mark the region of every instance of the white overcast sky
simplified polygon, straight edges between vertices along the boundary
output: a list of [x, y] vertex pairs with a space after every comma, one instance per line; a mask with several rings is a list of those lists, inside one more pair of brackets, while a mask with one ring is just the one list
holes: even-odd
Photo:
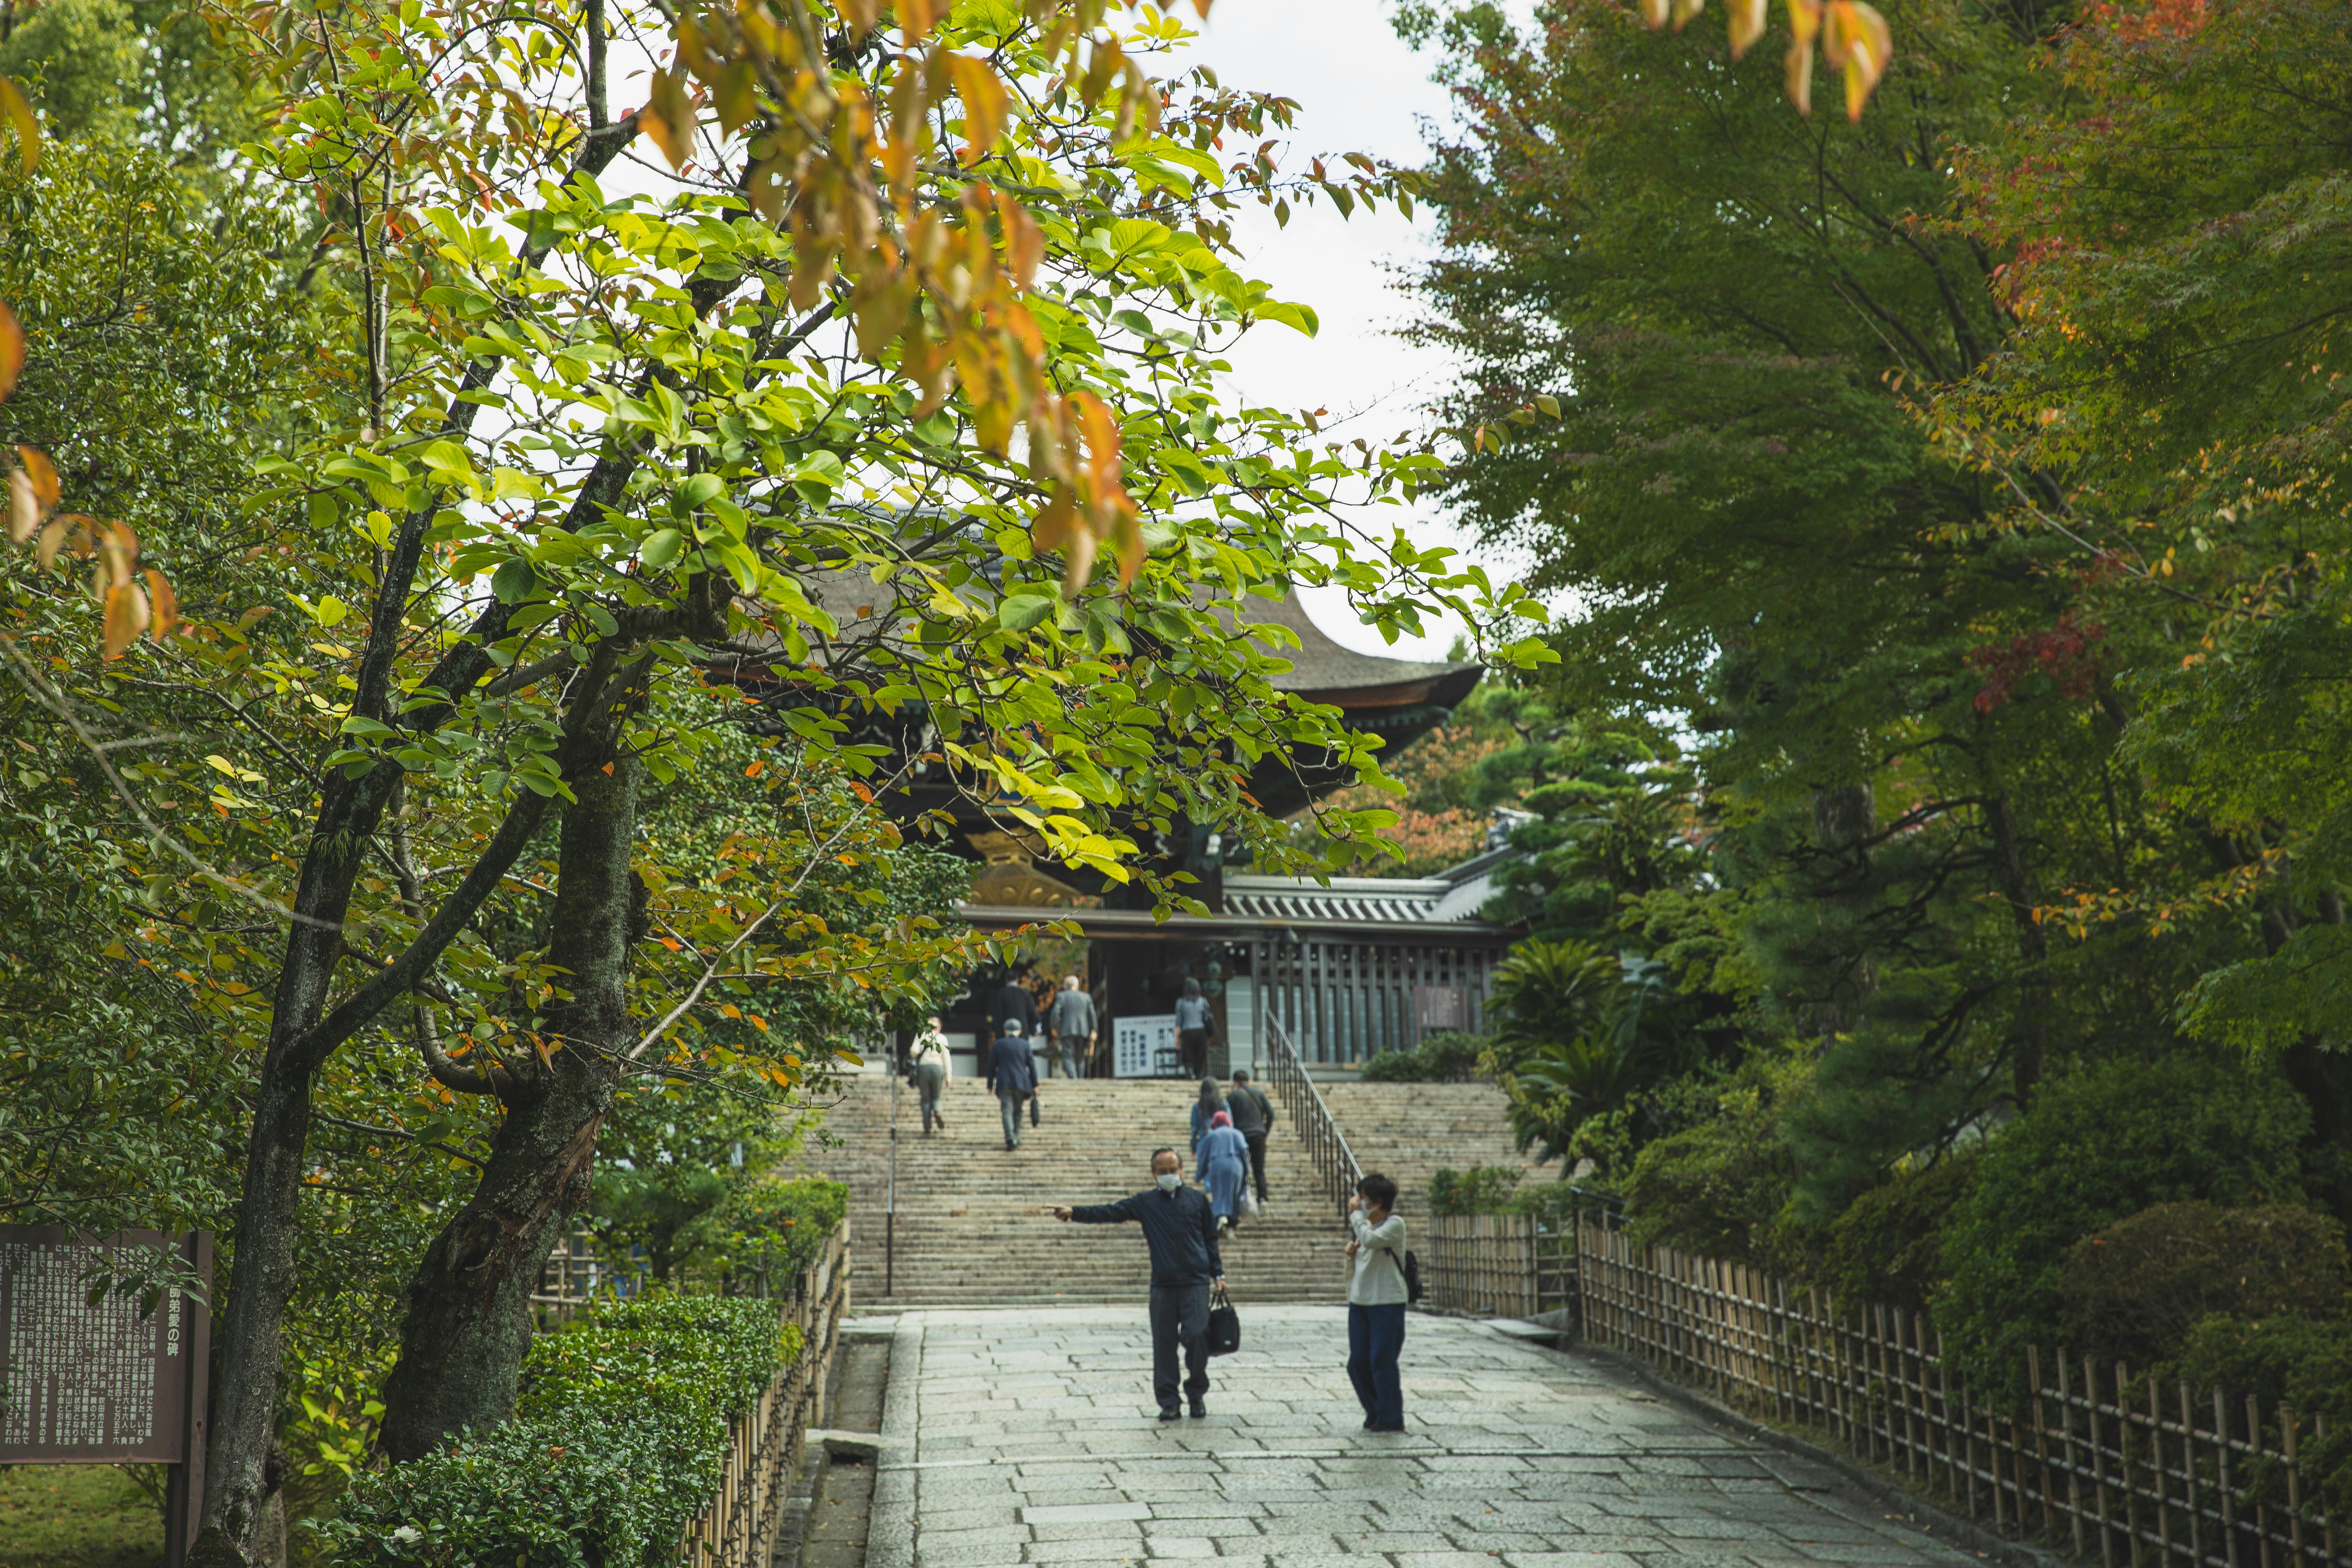
[[[1245, 272], [1270, 284], [1278, 298], [1311, 304], [1320, 319], [1314, 341], [1276, 325], [1255, 329], [1233, 355], [1234, 392], [1251, 404], [1329, 410], [1346, 437], [1381, 441], [1423, 426], [1425, 407], [1450, 381], [1446, 355], [1403, 342], [1395, 333], [1414, 308], [1394, 287], [1393, 269], [1424, 255], [1432, 229], [1425, 210], [1411, 224], [1391, 206], [1347, 219], [1320, 203], [1277, 229], [1270, 214], [1252, 205], [1236, 222]], [[1410, 166], [1424, 160], [1424, 121], [1447, 122], [1452, 115], [1445, 93], [1430, 79], [1433, 58], [1409, 49], [1391, 29], [1383, 0], [1217, 0], [1204, 24], [1186, 6], [1175, 13], [1201, 31], [1189, 57], [1209, 64], [1226, 86], [1280, 93], [1303, 106], [1291, 139], [1294, 153], [1360, 152]], [[1346, 646], [1407, 658], [1442, 658], [1457, 627], [1436, 628], [1419, 644], [1385, 645], [1377, 632], [1358, 623], [1340, 595], [1309, 592], [1308, 608], [1320, 626]], [[1410, 526], [1420, 543], [1465, 544], [1438, 514], [1423, 510]], [[1385, 529], [1400, 511], [1383, 508], [1370, 514]]]

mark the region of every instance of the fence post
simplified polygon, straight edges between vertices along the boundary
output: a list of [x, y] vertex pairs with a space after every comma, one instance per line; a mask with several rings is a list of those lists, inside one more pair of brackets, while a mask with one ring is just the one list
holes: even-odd
[[1770, 1277], [1775, 1359], [1781, 1370], [1776, 1377], [1776, 1411], [1783, 1421], [1798, 1418], [1801, 1372], [1794, 1347], [1784, 1282], [1777, 1276]]
[[2168, 1565], [2171, 1563], [2172, 1542], [2170, 1525], [2169, 1477], [2164, 1457], [2160, 1397], [2152, 1371], [2148, 1386], [2149, 1447], [2149, 1466], [2159, 1548], [2158, 1563]]
[[[2110, 1568], [2115, 1568], [2115, 1523], [2107, 1513], [2107, 1450], [2101, 1446], [2098, 1435], [2098, 1363], [2084, 1355], [2081, 1364], [2085, 1414], [2091, 1418], [2091, 1487], [2098, 1497], [2098, 1561]], [[2122, 1405], [2122, 1389], [2116, 1389], [2116, 1405]]]
[[2050, 1468], [2046, 1424], [2038, 1345], [2028, 1345], [2028, 1365], [2035, 1447], [2037, 1489], [2045, 1536], [2054, 1534], [2054, 1518], [2052, 1497], [2053, 1486]]
[[2182, 1439], [2184, 1496], [2188, 1524], [2190, 1563], [2201, 1568], [2205, 1559], [2201, 1543], [2201, 1522], [2199, 1499], [2197, 1438], [2189, 1389], [2186, 1378], [2177, 1381]]
[[2296, 1447], [2296, 1418], [2291, 1407], [2282, 1406], [2280, 1413], [2282, 1431], [2282, 1449], [2286, 1469], [2292, 1546], [2296, 1568], [2303, 1568], [2305, 1552], [2299, 1474]]
[[[1965, 1436], [1965, 1421], [1956, 1415], [1950, 1384], [1948, 1353], [1939, 1329], [1937, 1333], [1937, 1367], [1940, 1415], [1943, 1429], [1948, 1496], [1956, 1500], [1959, 1495], [1962, 1463], [1955, 1459], [1954, 1440], [1956, 1433]], [[1973, 1485], [1970, 1481], [1970, 1497], [1973, 1501]]]
[[[2254, 1494], [2255, 1525], [2261, 1568], [2272, 1568], [2272, 1544], [2266, 1502], [2258, 1489]], [[2246, 1395], [2249, 1453], [2258, 1460], [2262, 1451], [2262, 1426], [2257, 1395]]]
[[[2328, 1568], [2334, 1568], [2336, 1558], [2333, 1510], [2331, 1507], [2321, 1514], [2323, 1560]], [[2315, 1415], [2315, 1436], [2325, 1451], [2326, 1430], [2325, 1415]]]
[[2230, 1426], [2223, 1391], [2217, 1387], [2211, 1391], [2215, 1424], [2214, 1432], [2217, 1455], [2219, 1488], [2228, 1568], [2240, 1568], [2240, 1548], [2231, 1472]]

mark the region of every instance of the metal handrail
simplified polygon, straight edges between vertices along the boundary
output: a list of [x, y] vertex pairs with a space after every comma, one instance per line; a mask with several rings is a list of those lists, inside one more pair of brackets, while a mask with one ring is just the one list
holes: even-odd
[[1305, 1143], [1325, 1184], [1328, 1195], [1343, 1215], [1363, 1173], [1345, 1138], [1278, 1019], [1269, 1012], [1265, 1017], [1272, 1082], [1290, 1109], [1295, 1130]]

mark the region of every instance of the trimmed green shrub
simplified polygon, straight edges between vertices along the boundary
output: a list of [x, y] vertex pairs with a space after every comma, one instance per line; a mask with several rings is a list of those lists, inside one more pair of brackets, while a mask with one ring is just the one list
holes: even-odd
[[818, 1176], [758, 1184], [734, 1194], [717, 1216], [716, 1255], [742, 1280], [753, 1283], [761, 1293], [782, 1289], [803, 1268], [814, 1261], [847, 1212], [850, 1193], [846, 1184]]
[[659, 1563], [693, 1510], [681, 1510], [659, 1483], [674, 1468], [683, 1434], [656, 1413], [650, 1421], [614, 1427], [520, 1421], [466, 1437], [430, 1456], [382, 1472], [355, 1475], [336, 1516], [317, 1525], [335, 1568], [604, 1568]]
[[1900, 1172], [1884, 1184], [1863, 1194], [1828, 1227], [1817, 1279], [1841, 1300], [1874, 1303], [1914, 1312], [1925, 1310], [1948, 1277], [1943, 1256], [1944, 1231], [1976, 1175], [1977, 1151], [1949, 1152], [1931, 1163]]
[[1431, 1214], [1450, 1215], [1505, 1213], [1525, 1173], [1518, 1166], [1487, 1165], [1459, 1172], [1443, 1168], [1433, 1174], [1428, 1190]]
[[1484, 1037], [1453, 1032], [1433, 1033], [1415, 1047], [1379, 1052], [1366, 1059], [1359, 1073], [1362, 1082], [1470, 1082], [1478, 1078], [1481, 1058], [1493, 1044]]
[[1663, 1245], [1685, 1252], [1801, 1275], [1803, 1258], [1787, 1212], [1798, 1164], [1782, 1130], [1783, 1108], [1809, 1081], [1809, 1064], [1793, 1058], [1753, 1058], [1732, 1077], [1715, 1085], [1715, 1113], [1710, 1119], [1643, 1145], [1623, 1185], [1629, 1227], [1636, 1245]]
[[620, 1568], [668, 1563], [680, 1531], [706, 1504], [719, 1480], [731, 1423], [800, 1352], [797, 1328], [780, 1333], [775, 1302], [744, 1299], [673, 1298], [608, 1304], [530, 1347], [516, 1421], [485, 1433], [469, 1433], [427, 1458], [355, 1477], [336, 1519], [320, 1527], [336, 1568]]
[[2162, 1369], [2165, 1383], [2185, 1378], [2194, 1389], [2222, 1388], [2233, 1396], [2255, 1395], [2267, 1409], [2287, 1405], [2304, 1417], [2307, 1433], [2311, 1415], [2326, 1415], [2329, 1426], [2352, 1432], [2352, 1320], [2282, 1315], [2252, 1319], [2217, 1313], [2202, 1320], [2191, 1327], [2179, 1355]]
[[2251, 1320], [2331, 1316], [2343, 1307], [2347, 1281], [2344, 1227], [2330, 1216], [2284, 1204], [2240, 1210], [2193, 1202], [2158, 1205], [2078, 1241], [2068, 1252], [2059, 1284], [2070, 1352], [2142, 1367], [2179, 1352], [2198, 1321], [2217, 1315]]
[[2118, 1219], [2160, 1204], [2201, 1200], [2234, 1208], [2300, 1201], [2299, 1147], [2309, 1120], [2305, 1104], [2275, 1073], [2183, 1054], [2150, 1061], [2127, 1061], [2047, 1087], [2029, 1112], [1990, 1140], [1974, 1181], [1944, 1236], [1949, 1281], [1936, 1301], [1936, 1318], [1958, 1372], [1982, 1394], [2011, 1394], [2021, 1388], [2029, 1344], [2054, 1348], [2064, 1333], [2060, 1282], [2074, 1243]]
[[750, 1408], [776, 1373], [797, 1353], [796, 1328], [780, 1335], [777, 1306], [772, 1301], [705, 1297], [676, 1297], [605, 1304], [558, 1332], [536, 1340], [526, 1363], [517, 1415], [523, 1419], [557, 1419], [583, 1412], [612, 1420], [631, 1420], [648, 1405], [688, 1414], [722, 1439], [729, 1422]]

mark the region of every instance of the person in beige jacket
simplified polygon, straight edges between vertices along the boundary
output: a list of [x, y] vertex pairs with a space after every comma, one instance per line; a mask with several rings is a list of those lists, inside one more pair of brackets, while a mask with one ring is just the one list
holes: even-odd
[[926, 1029], [917, 1039], [910, 1056], [919, 1093], [924, 1136], [930, 1136], [934, 1123], [944, 1131], [946, 1125], [940, 1108], [941, 1094], [951, 1075], [951, 1055], [938, 1016], [929, 1017]]
[[1383, 1174], [1362, 1175], [1349, 1205], [1349, 1219], [1353, 1235], [1346, 1251], [1354, 1263], [1349, 1290], [1349, 1376], [1365, 1411], [1364, 1430], [1375, 1433], [1397, 1433], [1404, 1430], [1400, 1361], [1409, 1295], [1404, 1265], [1406, 1237], [1404, 1221], [1393, 1212], [1398, 1195], [1397, 1183]]

